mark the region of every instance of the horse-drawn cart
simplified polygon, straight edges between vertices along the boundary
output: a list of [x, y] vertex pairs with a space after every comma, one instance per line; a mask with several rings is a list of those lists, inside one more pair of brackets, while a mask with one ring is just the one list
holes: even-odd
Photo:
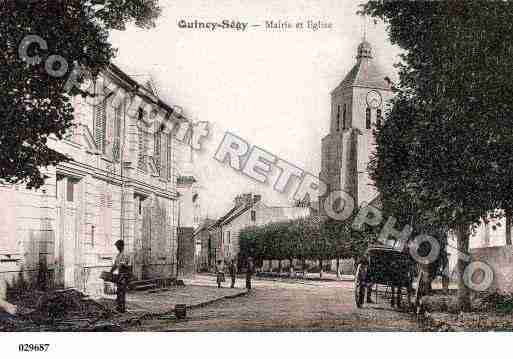
[[358, 308], [362, 307], [364, 303], [366, 290], [370, 290], [374, 286], [380, 285], [390, 287], [392, 295], [392, 304], [394, 304], [394, 296], [397, 289], [398, 306], [400, 306], [401, 294], [403, 288], [405, 287], [409, 304], [413, 290], [413, 282], [416, 275], [416, 264], [409, 254], [387, 246], [373, 246], [368, 248], [364, 256], [360, 261], [357, 267], [355, 275], [355, 301]]

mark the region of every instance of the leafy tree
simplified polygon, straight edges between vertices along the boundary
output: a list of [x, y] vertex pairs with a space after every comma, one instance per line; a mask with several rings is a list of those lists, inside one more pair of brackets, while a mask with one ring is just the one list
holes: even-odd
[[459, 285], [458, 297], [461, 309], [470, 310], [469, 290], [461, 279], [467, 264], [463, 256], [468, 252], [469, 236], [482, 219], [496, 214], [495, 208], [504, 208], [509, 211], [512, 207], [513, 155], [510, 150], [513, 140], [512, 114], [513, 110], [512, 92], [513, 58], [511, 49], [513, 24], [510, 20], [513, 13], [513, 4], [508, 2], [457, 1], [443, 2], [388, 2], [368, 1], [362, 12], [386, 21], [390, 40], [405, 50], [398, 65], [400, 80], [395, 90], [396, 95], [383, 127], [377, 129], [377, 151], [370, 168], [372, 177], [383, 196], [384, 208], [404, 223], [411, 223], [416, 227], [433, 226], [454, 231], [461, 255], [458, 259]]
[[[0, 107], [3, 113], [0, 131], [0, 179], [9, 183], [24, 182], [29, 188], [42, 186], [44, 178], [40, 171], [42, 167], [53, 166], [70, 159], [48, 147], [48, 138], [53, 135], [61, 139], [72, 124], [73, 115], [72, 96], [77, 95], [85, 76], [76, 76], [79, 68], [85, 68], [95, 75], [115, 57], [115, 50], [109, 41], [108, 34], [111, 29], [124, 30], [127, 23], [134, 22], [138, 27], [151, 28], [160, 13], [157, 0], [40, 0], [36, 1], [16, 0], [0, 0], [0, 37]], [[27, 45], [29, 35], [38, 37], [43, 43], [30, 42], [25, 52], [30, 61], [38, 56], [40, 61], [31, 65], [20, 56], [20, 46]], [[64, 62], [55, 62], [55, 56], [61, 56]]]

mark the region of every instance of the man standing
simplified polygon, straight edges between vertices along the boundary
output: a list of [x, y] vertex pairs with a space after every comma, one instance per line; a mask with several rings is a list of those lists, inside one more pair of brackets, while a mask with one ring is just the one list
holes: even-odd
[[224, 267], [224, 262], [220, 260], [217, 261], [216, 274], [217, 272], [216, 279], [218, 287], [219, 288], [223, 287], [222, 286], [222, 283], [225, 282]]
[[229, 267], [229, 269], [231, 280], [231, 288], [234, 288], [235, 284], [236, 276], [236, 269], [235, 260], [233, 259], [231, 259]]
[[130, 260], [129, 256], [125, 254], [124, 249], [124, 240], [118, 240], [114, 244], [118, 251], [114, 264], [111, 269], [111, 273], [117, 272], [118, 277], [116, 282], [117, 286], [117, 295], [116, 302], [117, 306], [116, 310], [122, 313], [126, 312], [126, 293], [128, 285], [130, 274]]
[[252, 257], [248, 257], [247, 261], [246, 280], [246, 287], [249, 291], [251, 288], [251, 278], [254, 268], [253, 261]]

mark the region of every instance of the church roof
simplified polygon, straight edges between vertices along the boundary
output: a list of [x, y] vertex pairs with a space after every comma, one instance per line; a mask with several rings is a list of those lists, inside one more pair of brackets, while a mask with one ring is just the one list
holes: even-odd
[[371, 45], [366, 40], [358, 46], [357, 57], [357, 62], [349, 72], [340, 84], [336, 87], [334, 91], [344, 88], [356, 86], [383, 89], [390, 89], [390, 81], [385, 80], [386, 76], [375, 61], [373, 61]]

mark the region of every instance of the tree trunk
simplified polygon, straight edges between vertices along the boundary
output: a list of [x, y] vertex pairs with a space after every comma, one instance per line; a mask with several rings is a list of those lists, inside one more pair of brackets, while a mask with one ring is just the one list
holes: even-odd
[[321, 279], [322, 279], [323, 269], [323, 260], [321, 259], [319, 259], [319, 266], [320, 270], [319, 274]]
[[433, 281], [432, 276], [430, 270], [429, 265], [419, 264], [419, 271], [421, 272], [422, 276], [421, 275], [422, 280], [419, 283], [419, 292], [421, 297], [423, 296], [430, 295], [432, 287], [431, 288], [432, 279]]
[[291, 258], [289, 258], [289, 275], [291, 278], [295, 277], [295, 272], [293, 263], [293, 259]]
[[336, 263], [336, 272], [337, 278], [339, 281], [341, 277], [340, 272], [340, 260], [337, 256]]
[[278, 261], [278, 272], [281, 276], [282, 270], [282, 261], [280, 258]]
[[505, 212], [505, 219], [506, 223], [505, 228], [506, 234], [505, 239], [506, 237], [506, 245], [512, 245], [511, 230], [512, 211], [512, 209], [506, 209]]
[[462, 225], [457, 226], [456, 232], [458, 252], [457, 265], [457, 271], [458, 275], [457, 279], [458, 285], [458, 292], [457, 297], [458, 301], [458, 305], [461, 311], [467, 312], [471, 310], [470, 295], [470, 290], [465, 284], [463, 275], [469, 261], [469, 256], [468, 252], [469, 246], [469, 230], [468, 226]]

